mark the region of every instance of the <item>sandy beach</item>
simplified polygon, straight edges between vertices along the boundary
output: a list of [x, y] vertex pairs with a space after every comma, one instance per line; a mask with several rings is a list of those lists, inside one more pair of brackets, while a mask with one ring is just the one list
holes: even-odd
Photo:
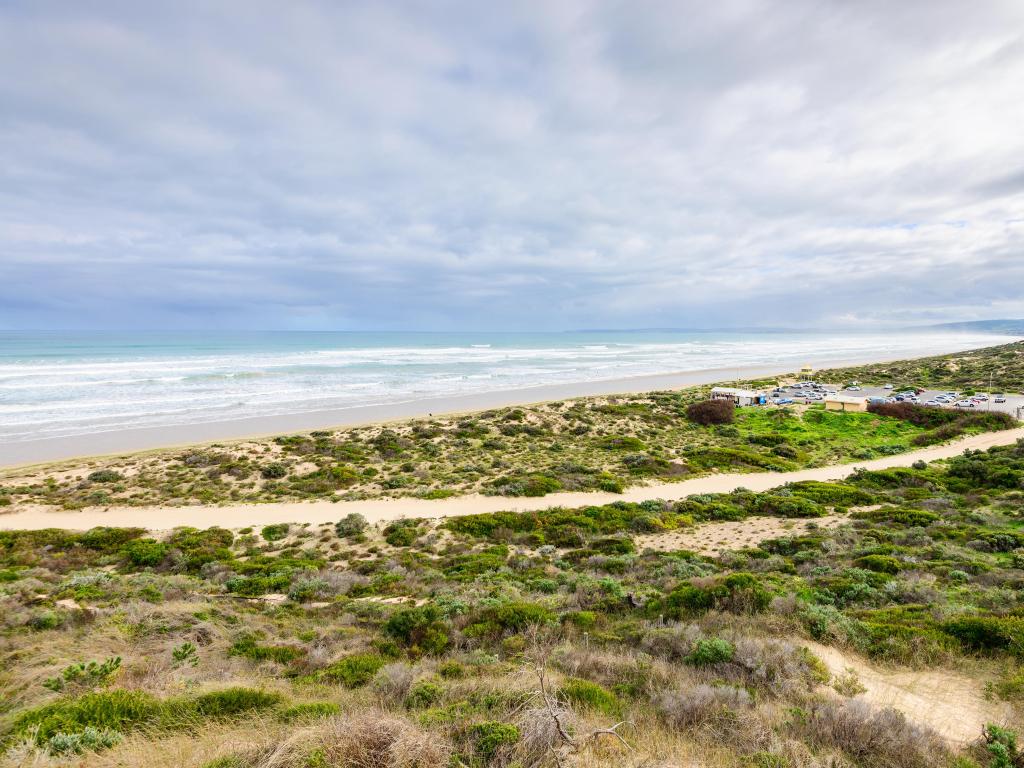
[[[158, 449], [267, 437], [311, 430], [358, 426], [422, 417], [458, 414], [503, 407], [538, 403], [577, 397], [636, 393], [782, 375], [794, 372], [791, 363], [698, 370], [514, 389], [439, 398], [428, 398], [392, 403], [241, 419], [111, 431], [64, 437], [20, 441], [0, 444], [0, 468], [17, 467], [77, 458], [106, 456]], [[874, 355], [858, 358], [832, 359], [812, 359], [805, 362], [819, 369], [883, 362]]]
[[158, 531], [180, 526], [239, 528], [285, 522], [317, 524], [333, 522], [355, 511], [374, 522], [410, 517], [435, 518], [501, 511], [529, 511], [558, 506], [573, 507], [624, 501], [637, 502], [652, 499], [676, 500], [691, 494], [731, 491], [741, 487], [756, 491], [763, 491], [791, 482], [810, 480], [824, 481], [842, 479], [860, 467], [871, 470], [912, 465], [916, 461], [932, 461], [956, 456], [967, 450], [983, 450], [994, 446], [1011, 444], [1024, 438], [1024, 427], [978, 435], [917, 451], [872, 460], [783, 473], [778, 472], [717, 474], [674, 483], [659, 483], [625, 489], [621, 494], [598, 492], [550, 494], [540, 498], [517, 498], [471, 495], [439, 500], [404, 498], [330, 502], [304, 502], [208, 506], [98, 508], [77, 511], [51, 511], [47, 508], [29, 508], [0, 516], [0, 529], [28, 529], [59, 528], [83, 530], [96, 526], [136, 526]]

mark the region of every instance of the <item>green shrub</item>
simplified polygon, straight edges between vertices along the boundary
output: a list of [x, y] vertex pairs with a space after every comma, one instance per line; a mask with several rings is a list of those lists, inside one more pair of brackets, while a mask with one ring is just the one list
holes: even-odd
[[336, 523], [335, 528], [336, 533], [340, 538], [357, 539], [362, 537], [368, 525], [366, 518], [362, 515], [358, 513], [349, 513], [346, 517]]
[[690, 653], [685, 656], [684, 661], [692, 666], [708, 666], [731, 661], [735, 654], [735, 648], [731, 643], [722, 638], [702, 638], [697, 641]]
[[503, 748], [510, 747], [520, 740], [521, 735], [519, 730], [516, 726], [496, 721], [487, 721], [476, 724], [471, 728], [470, 733], [475, 745], [475, 752], [484, 761], [490, 761]]
[[160, 709], [160, 702], [145, 692], [116, 689], [86, 694], [77, 698], [63, 698], [37, 708], [28, 710], [15, 717], [10, 730], [14, 735], [24, 735], [34, 730], [37, 744], [42, 745], [58, 733], [71, 734], [80, 733], [87, 727], [124, 733], [142, 724], [153, 721]]
[[488, 608], [481, 612], [482, 620], [493, 624], [504, 630], [520, 631], [531, 625], [538, 624], [550, 624], [556, 620], [555, 614], [546, 607], [534, 603], [520, 602], [509, 602]]
[[240, 656], [257, 662], [272, 661], [282, 664], [287, 664], [304, 655], [305, 651], [301, 647], [282, 645], [262, 645], [257, 642], [259, 637], [256, 633], [245, 633], [233, 642], [228, 651], [228, 656]]
[[439, 675], [446, 680], [455, 680], [464, 678], [466, 675], [466, 669], [460, 662], [453, 660], [447, 660], [439, 664], [437, 670]]
[[121, 551], [130, 565], [138, 567], [154, 567], [159, 565], [163, 562], [170, 550], [170, 545], [150, 538], [142, 538], [129, 542]]
[[591, 630], [597, 625], [597, 613], [588, 610], [586, 611], [577, 611], [566, 613], [561, 616], [562, 622], [566, 624], [570, 624], [582, 630]]
[[435, 681], [427, 679], [423, 679], [415, 682], [411, 688], [405, 700], [405, 705], [410, 708], [426, 708], [432, 706], [440, 700], [444, 694], [444, 689], [442, 685]]
[[230, 531], [217, 527], [201, 530], [189, 527], [180, 527], [173, 531], [167, 542], [170, 547], [181, 551], [185, 565], [191, 571], [197, 571], [207, 563], [215, 561], [230, 561], [233, 557], [230, 549], [235, 537]]
[[225, 587], [228, 592], [247, 597], [258, 597], [270, 593], [284, 592], [288, 590], [291, 582], [291, 577], [286, 573], [273, 573], [264, 575], [235, 576], [225, 581]]
[[596, 444], [600, 448], [605, 450], [622, 451], [639, 451], [644, 450], [646, 446], [643, 441], [638, 438], [632, 436], [612, 435], [607, 435], [598, 439]]
[[94, 661], [73, 664], [64, 668], [59, 676], [47, 679], [42, 683], [43, 687], [56, 692], [62, 692], [69, 688], [74, 689], [88, 689], [105, 686], [110, 683], [113, 678], [121, 667], [121, 657], [111, 657], [100, 663]]
[[348, 688], [357, 688], [368, 684], [374, 676], [387, 662], [384, 657], [376, 653], [356, 653], [343, 658], [331, 664], [319, 673], [321, 678], [330, 682], [339, 683]]
[[878, 573], [895, 574], [899, 572], [902, 566], [899, 560], [893, 557], [884, 555], [873, 554], [858, 558], [854, 563], [858, 567]]
[[124, 738], [120, 732], [110, 729], [98, 729], [88, 725], [82, 731], [75, 733], [69, 733], [59, 732], [50, 737], [45, 744], [46, 751], [54, 755], [81, 754], [86, 751], [97, 752], [114, 746]]
[[146, 530], [139, 528], [128, 528], [97, 526], [77, 536], [77, 542], [82, 546], [92, 550], [108, 553], [116, 552], [129, 542], [143, 535]]
[[561, 686], [558, 693], [560, 698], [579, 707], [615, 717], [619, 715], [621, 710], [621, 703], [616, 695], [599, 684], [581, 678], [568, 678]]
[[262, 478], [270, 480], [281, 479], [287, 476], [287, 469], [283, 464], [276, 462], [265, 465], [260, 471]]
[[1020, 764], [1020, 757], [1017, 744], [1017, 736], [1014, 731], [992, 724], [986, 724], [984, 731], [984, 739], [986, 748], [992, 759], [988, 768], [1014, 768]]
[[27, 623], [30, 628], [37, 631], [43, 631], [56, 629], [63, 625], [64, 621], [62, 617], [56, 612], [49, 610], [43, 610], [32, 615]]
[[277, 541], [283, 539], [288, 535], [290, 528], [290, 524], [286, 523], [268, 525], [262, 528], [261, 534], [264, 539], [269, 542]]
[[107, 469], [103, 469], [92, 472], [87, 477], [87, 481], [95, 483], [110, 483], [119, 481], [122, 479], [122, 475], [114, 470]]
[[563, 486], [560, 481], [555, 478], [541, 474], [529, 474], [531, 475], [500, 478], [491, 484], [499, 495], [518, 497], [540, 497], [561, 490]]
[[941, 627], [944, 632], [955, 638], [967, 649], [979, 651], [1006, 651], [1018, 656], [1024, 656], [1024, 619], [1007, 617], [976, 616], [974, 617], [962, 617], [945, 622]]
[[408, 520], [397, 520], [388, 524], [383, 531], [386, 542], [393, 546], [408, 547], [420, 536], [420, 527], [421, 521], [413, 519]]
[[194, 643], [187, 641], [172, 649], [172, 661], [175, 667], [190, 666], [194, 667], [198, 665], [199, 661], [197, 648]]
[[679, 619], [691, 614], [700, 613], [713, 609], [739, 613], [751, 613], [766, 610], [771, 600], [771, 594], [752, 573], [736, 572], [718, 580], [710, 586], [703, 587], [690, 584], [684, 584], [677, 587], [664, 600], [665, 614], [671, 618]]
[[446, 650], [450, 642], [448, 626], [442, 617], [439, 609], [432, 603], [423, 606], [399, 610], [390, 616], [383, 628], [385, 634], [399, 641], [414, 653], [441, 654]]

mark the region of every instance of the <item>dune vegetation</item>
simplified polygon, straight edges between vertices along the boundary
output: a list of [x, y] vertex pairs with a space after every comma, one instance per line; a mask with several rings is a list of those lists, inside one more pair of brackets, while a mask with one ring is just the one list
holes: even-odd
[[553, 402], [466, 415], [315, 432], [267, 439], [147, 453], [7, 471], [0, 476], [0, 505], [40, 504], [70, 509], [100, 506], [176, 505], [388, 497], [440, 498], [470, 493], [505, 496], [540, 496], [559, 491], [619, 491], [631, 485], [679, 480], [716, 472], [786, 471], [896, 454], [963, 435], [1008, 428], [1016, 422], [1001, 413], [950, 414], [942, 424], [917, 423], [883, 414], [828, 412], [819, 405], [731, 409], [716, 423], [707, 423], [697, 407], [707, 396], [707, 387], [684, 390]]
[[[692, 496], [683, 500], [369, 524], [354, 514], [326, 526], [272, 525], [259, 530], [178, 529], [159, 536], [139, 529], [0, 531], [0, 747], [5, 765], [194, 766], [201, 768], [418, 766], [593, 766], [696, 765], [748, 767], [995, 768], [1021, 764], [1016, 741], [1024, 679], [1024, 442], [927, 465], [855, 474], [844, 482], [794, 484], [769, 491]], [[640, 545], [676, 532], [756, 519], [778, 519], [782, 534], [713, 555]], [[905, 680], [907, 688], [878, 689]], [[841, 524], [816, 526], [827, 516]]]

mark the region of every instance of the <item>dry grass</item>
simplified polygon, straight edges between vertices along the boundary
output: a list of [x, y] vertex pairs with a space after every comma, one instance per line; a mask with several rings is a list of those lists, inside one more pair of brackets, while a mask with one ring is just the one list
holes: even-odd
[[933, 768], [944, 763], [949, 756], [946, 744], [939, 735], [930, 729], [913, 723], [895, 709], [875, 709], [864, 701], [849, 701], [828, 701], [813, 706], [805, 717], [796, 719], [795, 729], [808, 743], [839, 749], [853, 758], [864, 768]]

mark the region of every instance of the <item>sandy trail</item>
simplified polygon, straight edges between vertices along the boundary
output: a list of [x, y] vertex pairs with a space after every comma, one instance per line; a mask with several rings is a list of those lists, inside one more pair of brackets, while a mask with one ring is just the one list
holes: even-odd
[[349, 513], [358, 512], [373, 522], [409, 517], [435, 518], [501, 511], [532, 511], [558, 506], [575, 507], [624, 501], [637, 502], [654, 499], [676, 500], [697, 493], [728, 492], [740, 487], [762, 492], [788, 482], [839, 480], [860, 468], [872, 470], [908, 466], [919, 460], [926, 462], [956, 456], [969, 449], [975, 450], [1010, 444], [1024, 438], [1024, 427], [978, 435], [917, 451], [872, 460], [783, 473], [775, 472], [716, 474], [673, 483], [660, 483], [629, 488], [620, 494], [601, 492], [577, 492], [559, 493], [537, 498], [517, 498], [470, 495], [438, 500], [410, 498], [390, 498], [354, 501], [292, 502], [214, 506], [180, 506], [91, 508], [78, 511], [54, 510], [49, 507], [15, 507], [10, 513], [0, 514], [0, 529], [28, 529], [57, 528], [83, 530], [96, 526], [138, 526], [153, 530], [165, 530], [178, 526], [239, 528], [285, 522], [318, 524], [335, 521]]
[[801, 640], [801, 644], [806, 646], [822, 660], [834, 676], [843, 677], [852, 669], [866, 690], [855, 697], [864, 700], [876, 707], [889, 707], [899, 710], [912, 721], [930, 727], [950, 742], [963, 744], [979, 739], [986, 723], [1010, 724], [1014, 716], [1013, 709], [1009, 703], [986, 699], [983, 682], [953, 670], [939, 670], [885, 669], [876, 667], [859, 657], [819, 643]]

